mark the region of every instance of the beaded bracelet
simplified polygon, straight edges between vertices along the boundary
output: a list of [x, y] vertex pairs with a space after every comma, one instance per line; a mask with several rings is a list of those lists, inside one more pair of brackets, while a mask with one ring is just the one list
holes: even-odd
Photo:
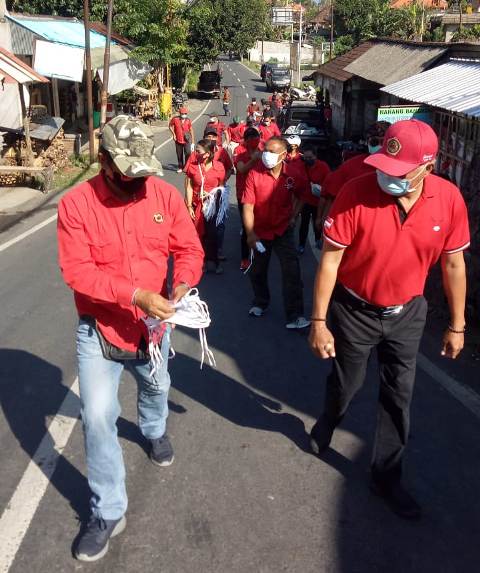
[[463, 328], [463, 330], [456, 330], [451, 327], [451, 325], [448, 325], [448, 330], [453, 333], [458, 334], [464, 334], [466, 330], [466, 327]]

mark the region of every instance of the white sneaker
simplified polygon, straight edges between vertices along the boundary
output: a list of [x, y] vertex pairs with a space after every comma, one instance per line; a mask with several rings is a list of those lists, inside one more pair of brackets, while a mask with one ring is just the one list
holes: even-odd
[[264, 313], [265, 312], [262, 308], [255, 306], [254, 306], [250, 308], [249, 313], [250, 316], [259, 317], [261, 317]]
[[307, 320], [303, 317], [298, 317], [296, 320], [286, 324], [286, 328], [291, 330], [298, 329], [303, 329], [309, 326], [310, 326], [311, 322]]

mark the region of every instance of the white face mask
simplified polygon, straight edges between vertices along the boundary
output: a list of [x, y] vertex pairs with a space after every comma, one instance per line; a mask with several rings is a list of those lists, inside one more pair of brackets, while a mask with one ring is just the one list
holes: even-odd
[[265, 150], [262, 154], [262, 161], [265, 166], [267, 169], [271, 169], [278, 165], [280, 162], [279, 157], [281, 154], [270, 152]]
[[180, 115], [181, 119], [185, 119], [187, 118], [187, 114], [182, 114]]

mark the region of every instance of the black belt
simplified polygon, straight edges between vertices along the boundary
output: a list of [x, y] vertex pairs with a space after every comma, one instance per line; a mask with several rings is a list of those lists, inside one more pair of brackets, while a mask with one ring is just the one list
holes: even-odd
[[390, 306], [383, 307], [377, 306], [362, 300], [352, 294], [341, 284], [337, 284], [335, 288], [334, 296], [337, 301], [345, 303], [357, 310], [363, 310], [376, 313], [381, 318], [387, 318], [401, 314], [405, 308], [413, 299], [402, 305]]

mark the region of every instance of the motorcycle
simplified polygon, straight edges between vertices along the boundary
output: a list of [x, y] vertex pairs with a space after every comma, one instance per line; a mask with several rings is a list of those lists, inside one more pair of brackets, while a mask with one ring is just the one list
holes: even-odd
[[172, 101], [175, 110], [178, 111], [180, 108], [185, 106], [185, 104], [188, 100], [188, 95], [184, 92], [182, 92], [180, 88], [174, 88], [174, 91]]
[[290, 89], [290, 96], [292, 100], [299, 100], [316, 101], [316, 89], [312, 86], [307, 86], [305, 83], [302, 88], [298, 88], [294, 87]]

